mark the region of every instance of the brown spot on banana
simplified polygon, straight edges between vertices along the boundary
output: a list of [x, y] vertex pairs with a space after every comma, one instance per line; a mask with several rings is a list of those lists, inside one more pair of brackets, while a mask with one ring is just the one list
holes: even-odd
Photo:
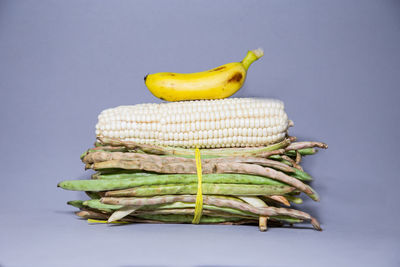
[[243, 77], [242, 73], [238, 72], [236, 72], [228, 81], [228, 83], [240, 82], [241, 81]]

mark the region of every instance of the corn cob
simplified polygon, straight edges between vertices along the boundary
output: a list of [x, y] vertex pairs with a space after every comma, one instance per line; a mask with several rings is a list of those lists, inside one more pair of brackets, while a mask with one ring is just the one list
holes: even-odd
[[278, 142], [285, 138], [290, 122], [284, 110], [284, 105], [282, 101], [270, 99], [235, 98], [230, 99], [190, 101], [156, 104], [142, 104], [130, 106], [122, 106], [105, 110], [99, 115], [96, 127], [96, 134], [98, 138], [111, 138], [123, 141], [131, 141], [141, 144], [152, 144], [164, 146], [192, 148], [196, 147], [203, 148], [246, 147], [264, 146]]

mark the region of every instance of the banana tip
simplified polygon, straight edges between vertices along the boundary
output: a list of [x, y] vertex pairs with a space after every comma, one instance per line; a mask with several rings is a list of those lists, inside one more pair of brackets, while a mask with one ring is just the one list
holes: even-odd
[[264, 54], [264, 52], [262, 48], [258, 48], [254, 50], [251, 51], [256, 55], [257, 59], [258, 58], [262, 57]]

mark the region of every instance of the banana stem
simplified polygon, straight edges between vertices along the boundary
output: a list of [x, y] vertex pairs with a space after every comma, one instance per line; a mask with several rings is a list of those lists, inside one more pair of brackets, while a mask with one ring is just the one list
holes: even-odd
[[262, 57], [264, 54], [263, 50], [260, 48], [257, 49], [249, 51], [248, 52], [244, 59], [243, 58], [242, 63], [244, 67], [246, 70], [247, 71], [250, 65], [255, 61]]

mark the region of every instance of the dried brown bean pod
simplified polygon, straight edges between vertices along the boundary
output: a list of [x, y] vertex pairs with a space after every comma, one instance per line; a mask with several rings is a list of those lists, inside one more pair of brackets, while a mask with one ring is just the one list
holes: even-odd
[[299, 151], [296, 150], [296, 159], [295, 160], [296, 164], [300, 164], [302, 157]]
[[275, 195], [273, 196], [265, 196], [266, 198], [271, 199], [275, 201], [285, 205], [289, 207], [291, 206], [290, 203], [284, 196]]
[[[129, 152], [125, 153], [121, 152], [115, 152], [97, 151], [89, 153], [83, 158], [83, 162], [87, 164], [95, 163], [114, 160], [140, 160], [144, 161], [149, 160], [161, 162], [167, 162], [167, 164], [178, 163], [190, 163], [195, 164], [195, 160], [191, 159], [175, 157], [162, 157], [154, 155], [147, 155], [139, 153], [133, 153]], [[254, 157], [248, 156], [250, 157], [231, 157], [219, 158], [203, 159], [201, 164], [213, 164], [221, 162], [228, 162], [247, 163], [256, 164], [269, 167], [275, 168], [282, 171], [287, 172], [294, 172], [292, 168], [278, 161], [268, 159], [264, 158]]]
[[[159, 146], [150, 144], [140, 144], [130, 141], [121, 141], [121, 140], [102, 137], [98, 137], [99, 142], [105, 145], [118, 146], [125, 146], [128, 150], [132, 150], [144, 152], [149, 154], [168, 155], [193, 155], [193, 149], [189, 149], [176, 147]], [[287, 147], [291, 143], [290, 138], [286, 138], [286, 139], [274, 144], [262, 147], [254, 147], [232, 148], [222, 148], [206, 149], [202, 149], [202, 155], [223, 156], [255, 156], [262, 153], [279, 149]]]
[[328, 147], [328, 145], [324, 143], [320, 142], [304, 141], [302, 142], [296, 142], [292, 143], [285, 148], [286, 151], [293, 150], [297, 150], [307, 148], [319, 147], [320, 148], [327, 149]]
[[[257, 208], [246, 203], [237, 201], [231, 199], [221, 198], [211, 196], [203, 195], [203, 203], [208, 205], [212, 205], [222, 207], [228, 207], [238, 209], [260, 215], [267, 216], [274, 216], [285, 215], [296, 218], [304, 220], [310, 220], [314, 228], [318, 230], [322, 230], [321, 229], [317, 220], [308, 214], [304, 212], [292, 209], [282, 208], [269, 207], [263, 208]], [[105, 197], [101, 199], [101, 202], [106, 204], [123, 205], [131, 205], [135, 206], [144, 205], [151, 205], [175, 202], [181, 201], [182, 202], [195, 202], [197, 196], [193, 195], [171, 195], [169, 196], [156, 197], [146, 198], [123, 198]]]
[[296, 188], [310, 196], [314, 201], [319, 201], [319, 198], [315, 191], [310, 187], [299, 180], [284, 173], [267, 167], [262, 167], [258, 165], [247, 164], [239, 163], [219, 163], [215, 165], [216, 169], [216, 173], [237, 173], [258, 175], [267, 177], [283, 182]]

